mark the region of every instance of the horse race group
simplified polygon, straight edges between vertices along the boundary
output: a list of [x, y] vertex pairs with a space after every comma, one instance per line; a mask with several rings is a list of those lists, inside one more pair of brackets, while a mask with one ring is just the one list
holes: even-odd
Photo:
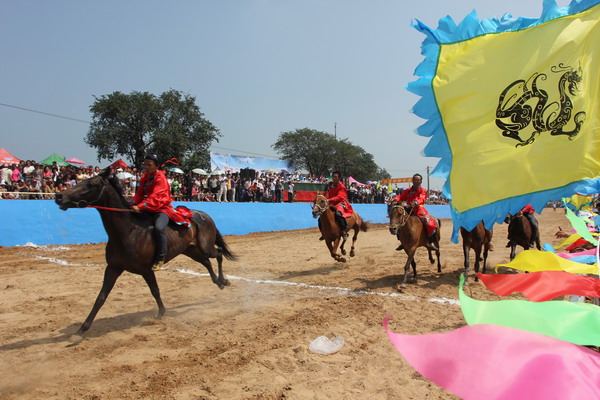
[[[90, 314], [72, 338], [81, 340], [83, 333], [88, 330], [119, 276], [125, 271], [142, 275], [157, 303], [160, 317], [165, 313], [155, 274], [164, 264], [178, 255], [183, 254], [199, 262], [207, 268], [213, 282], [221, 289], [230, 284], [222, 273], [222, 259], [236, 260], [236, 256], [228, 247], [212, 219], [206, 213], [180, 206], [173, 209], [168, 181], [157, 156], [149, 153], [143, 161], [144, 173], [132, 201], [125, 200], [118, 178], [111, 173], [110, 167], [98, 175], [85, 180], [75, 186], [57, 194], [55, 200], [61, 209], [88, 207], [97, 208], [108, 236], [106, 248], [106, 266], [103, 284]], [[407, 282], [409, 268], [411, 264], [416, 278], [415, 250], [419, 247], [426, 247], [430, 262], [434, 263], [432, 252], [436, 253], [438, 272], [441, 272], [439, 243], [440, 239], [440, 220], [428, 214], [424, 206], [427, 196], [426, 190], [421, 187], [422, 176], [416, 173], [412, 179], [413, 185], [393, 198], [388, 209], [390, 221], [389, 229], [401, 242], [397, 250], [404, 250], [408, 256], [402, 286]], [[349, 256], [355, 256], [354, 247], [359, 231], [366, 231], [369, 227], [354, 210], [349, 202], [346, 188], [340, 180], [340, 173], [335, 171], [324, 195], [317, 195], [313, 203], [312, 212], [314, 218], [319, 218], [320, 239], [325, 241], [332, 257], [337, 261], [346, 262], [344, 245], [349, 236], [348, 231], [354, 231]], [[539, 236], [532, 208], [528, 206], [511, 221], [509, 227], [509, 246], [513, 247], [510, 258], [514, 257], [514, 246], [532, 247], [535, 240], [539, 249]], [[484, 228], [482, 223], [470, 232], [461, 229], [465, 259], [465, 275], [469, 268], [468, 253], [470, 247], [476, 252], [475, 271], [478, 273], [482, 247], [484, 251], [483, 264], [491, 247], [492, 233]], [[216, 258], [218, 265], [218, 276], [213, 270], [210, 258]], [[511, 228], [518, 219], [513, 230], [517, 236], [511, 239]], [[337, 254], [338, 245], [343, 255]]]

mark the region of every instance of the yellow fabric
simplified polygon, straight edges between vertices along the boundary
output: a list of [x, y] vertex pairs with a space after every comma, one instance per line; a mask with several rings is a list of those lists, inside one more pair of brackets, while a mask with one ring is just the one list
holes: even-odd
[[590, 265], [571, 261], [558, 256], [552, 252], [533, 250], [525, 250], [517, 255], [511, 262], [504, 264], [500, 264], [496, 266], [496, 272], [500, 266], [526, 271], [533, 272], [541, 271], [562, 270], [572, 273], [587, 274], [598, 274], [598, 264]]
[[572, 234], [572, 235], [564, 239], [559, 245], [555, 246], [556, 251], [557, 250], [565, 246], [567, 246], [571, 244], [580, 239], [581, 239], [581, 235], [577, 234]]
[[[433, 80], [433, 88], [452, 154], [452, 167], [450, 181], [454, 207], [461, 212], [511, 197], [557, 188], [579, 180], [597, 178], [600, 174], [600, 82], [598, 75], [600, 69], [600, 4], [578, 14], [561, 18], [521, 31], [485, 35], [461, 42], [441, 45], [437, 72]], [[574, 115], [582, 111], [586, 113], [581, 132], [571, 140], [565, 135], [552, 136], [548, 131], [541, 132], [532, 144], [516, 147], [519, 141], [502, 135], [502, 129], [496, 125], [496, 113], [501, 93], [514, 82], [521, 79], [530, 82], [535, 73], [546, 74], [548, 79], [538, 79], [538, 87], [548, 93], [547, 105], [559, 102], [558, 82], [562, 73], [551, 72], [551, 67], [562, 64], [580, 71], [581, 78], [575, 95], [568, 94], [573, 104], [570, 122], [564, 127], [565, 131], [575, 128]], [[518, 134], [526, 140], [534, 130], [531, 124]], [[535, 108], [537, 99], [527, 103]]]
[[570, 203], [577, 208], [575, 209], [578, 210], [587, 210], [591, 211], [591, 207], [593, 199], [593, 197], [591, 196], [576, 195], [578, 194], [566, 199], [566, 201]]

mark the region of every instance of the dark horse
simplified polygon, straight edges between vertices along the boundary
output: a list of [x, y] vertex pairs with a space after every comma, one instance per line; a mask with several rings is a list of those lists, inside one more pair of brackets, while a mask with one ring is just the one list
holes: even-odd
[[[492, 239], [493, 231], [485, 229], [483, 222], [480, 222], [473, 230], [469, 231], [461, 227], [460, 231], [463, 241], [464, 264], [465, 284], [466, 284], [468, 277], [469, 265], [469, 250], [473, 249], [475, 253], [475, 264], [474, 268], [476, 273], [479, 273], [480, 262], [483, 261], [483, 266], [482, 273], [485, 273], [486, 269], [486, 262]], [[483, 259], [482, 261], [481, 254], [483, 248]], [[477, 275], [474, 281], [478, 281]]]
[[[522, 247], [526, 250], [530, 249], [530, 244], [534, 238], [535, 243], [535, 247], [539, 250], [541, 250], [539, 228], [536, 237], [532, 238], [532, 229], [531, 224], [528, 219], [524, 216], [522, 212], [519, 212], [513, 215], [509, 215], [504, 222], [509, 224], [508, 229], [508, 239], [509, 241], [506, 247], [511, 247], [510, 260], [514, 260], [516, 253], [516, 246], [518, 245]], [[534, 220], [535, 216], [533, 216]]]
[[[153, 235], [153, 220], [151, 215], [117, 211], [128, 211], [132, 208], [122, 195], [122, 190], [117, 178], [109, 174], [108, 168], [99, 175], [85, 180], [73, 187], [57, 194], [55, 200], [62, 210], [70, 208], [92, 206], [110, 208], [111, 210], [98, 209], [108, 237], [105, 254], [107, 265], [101, 290], [88, 317], [76, 333], [74, 339], [80, 339], [83, 333], [89, 329], [96, 315], [104, 303], [119, 276], [125, 271], [141, 275], [149, 286], [150, 290], [158, 305], [158, 319], [165, 313], [154, 271], [151, 268], [155, 250]], [[230, 250], [210, 217], [202, 212], [193, 209], [192, 226], [188, 228], [169, 224], [166, 230], [168, 241], [168, 251], [164, 262], [166, 262], [183, 253], [206, 267], [213, 281], [221, 289], [230, 284], [222, 272], [222, 256], [234, 261], [236, 257]], [[214, 272], [209, 258], [216, 258], [218, 263], [218, 277]]]
[[[335, 219], [335, 211], [334, 207], [329, 206], [328, 199], [322, 195], [317, 195], [314, 201], [312, 209], [313, 218], [320, 217], [322, 234], [332, 257], [337, 261], [342, 262], [346, 262], [345, 258], [337, 254], [337, 250], [341, 239], [342, 239], [341, 230]], [[368, 224], [360, 217], [358, 213], [354, 212], [351, 217], [346, 218], [348, 230], [354, 230], [350, 253], [350, 257], [355, 257], [355, 244], [360, 229], [365, 233], [368, 229]], [[346, 254], [344, 247], [347, 239], [343, 239], [340, 248], [342, 255]]]
[[[412, 208], [399, 203], [392, 203], [389, 212], [390, 223], [389, 227], [390, 233], [398, 237], [408, 257], [404, 269], [404, 276], [400, 287], [405, 287], [408, 280], [409, 269], [412, 264], [414, 278], [416, 281], [416, 264], [414, 257], [417, 248], [422, 247], [426, 247], [428, 251], [429, 260], [432, 265], [435, 261], [432, 255], [432, 250], [430, 249], [426, 231], [424, 224], [418, 216], [412, 214]], [[436, 218], [438, 229], [436, 233], [436, 240], [434, 244], [439, 248], [441, 221]], [[440, 251], [436, 249], [437, 265], [437, 271], [441, 274]]]

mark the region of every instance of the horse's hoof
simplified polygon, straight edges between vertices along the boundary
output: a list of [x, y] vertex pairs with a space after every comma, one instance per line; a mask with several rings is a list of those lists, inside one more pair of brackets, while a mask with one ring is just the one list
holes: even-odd
[[349, 255], [351, 256], [349, 257], [354, 257], [355, 256], [355, 252], [353, 251], [351, 251]]
[[346, 261], [347, 260], [343, 257], [341, 257], [337, 260], [340, 262], [345, 263]]
[[346, 250], [342, 249], [341, 251], [342, 255], [346, 255]]
[[403, 289], [407, 288], [407, 284], [406, 283], [402, 283], [397, 285], [397, 291], [399, 292], [403, 292]]
[[68, 340], [73, 344], [78, 344], [82, 342], [83, 340], [83, 336], [78, 334], [74, 334], [70, 336]]

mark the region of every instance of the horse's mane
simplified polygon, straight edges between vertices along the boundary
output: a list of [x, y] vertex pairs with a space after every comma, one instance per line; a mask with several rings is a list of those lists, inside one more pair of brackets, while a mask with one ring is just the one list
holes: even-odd
[[116, 176], [112, 175], [108, 176], [108, 181], [115, 190], [117, 193], [121, 202], [125, 208], [131, 208], [131, 204], [127, 201], [123, 195], [123, 189], [120, 183], [120, 181]]

